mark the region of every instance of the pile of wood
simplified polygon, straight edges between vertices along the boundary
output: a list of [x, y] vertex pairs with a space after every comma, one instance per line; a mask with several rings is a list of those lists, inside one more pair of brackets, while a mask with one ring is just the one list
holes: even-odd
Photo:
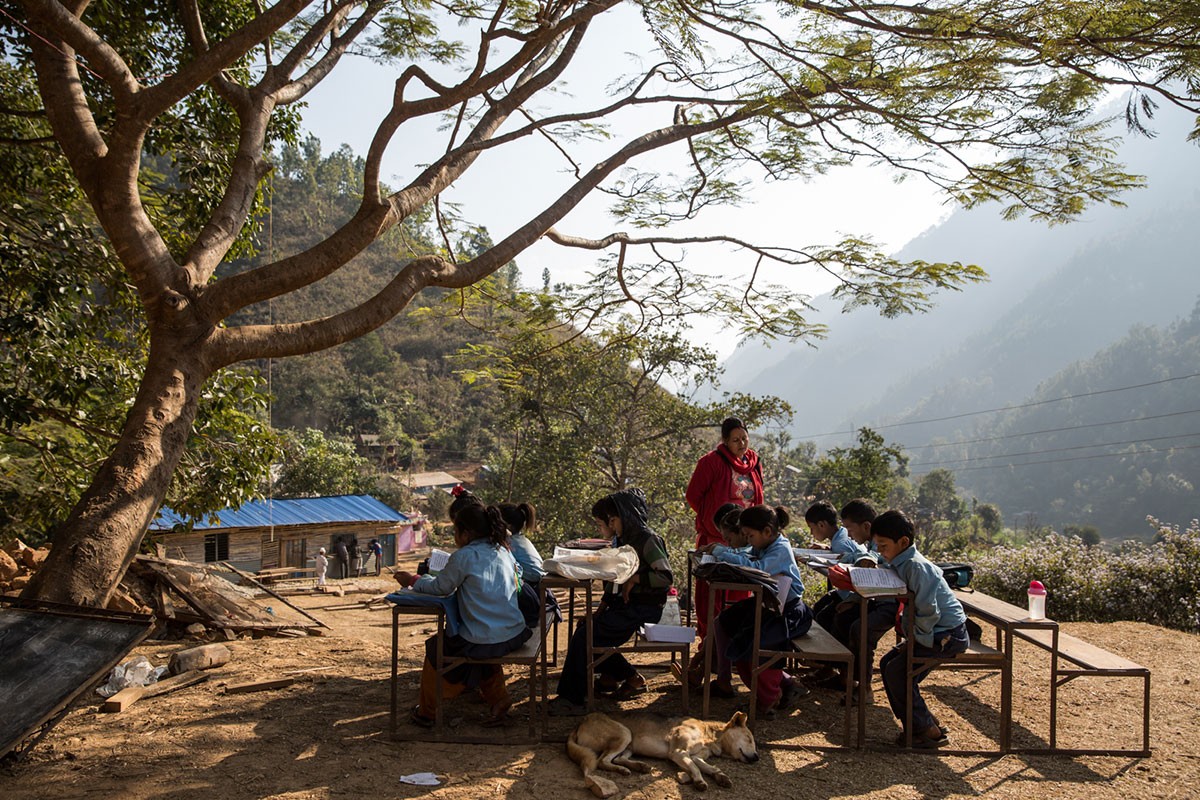
[[244, 633], [256, 635], [315, 635], [324, 624], [249, 575], [226, 563], [200, 564], [184, 561], [138, 556], [122, 582], [122, 589], [150, 607], [151, 612], [169, 625], [195, 631], [198, 624], [231, 637]]
[[19, 540], [14, 540], [0, 550], [0, 594], [18, 594], [29, 582], [34, 574], [44, 562], [49, 552], [47, 548], [30, 548]]
[[[138, 555], [106, 606], [111, 610], [153, 615], [159, 619], [164, 629], [195, 636], [214, 631], [231, 639], [240, 634], [297, 636], [312, 635], [327, 626], [247, 574], [225, 563], [203, 564]], [[0, 550], [0, 593], [17, 596], [46, 560], [49, 550], [30, 548], [17, 539]]]

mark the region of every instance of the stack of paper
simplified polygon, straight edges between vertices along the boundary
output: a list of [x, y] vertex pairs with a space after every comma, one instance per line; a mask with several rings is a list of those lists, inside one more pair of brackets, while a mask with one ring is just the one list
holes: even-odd
[[648, 642], [675, 643], [690, 644], [696, 638], [696, 629], [692, 627], [646, 623], [642, 626], [641, 633]]

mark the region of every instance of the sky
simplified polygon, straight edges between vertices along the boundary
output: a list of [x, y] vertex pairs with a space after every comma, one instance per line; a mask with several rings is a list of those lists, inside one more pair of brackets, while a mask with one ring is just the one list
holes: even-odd
[[[915, 178], [898, 185], [888, 170], [858, 165], [830, 172], [807, 183], [763, 181], [761, 173], [752, 174], [754, 203], [735, 208], [707, 209], [699, 220], [671, 231], [680, 234], [710, 233], [719, 230], [758, 243], [796, 247], [835, 243], [845, 234], [868, 236], [890, 253], [944, 218], [950, 210], [928, 184]], [[527, 139], [481, 158], [442, 200], [459, 204], [462, 217], [485, 227], [497, 242], [543, 207], [567, 185], [566, 163], [553, 147], [542, 139]], [[364, 156], [379, 121], [389, 108], [399, 69], [376, 64], [360, 57], [348, 56], [308, 97], [303, 126], [320, 140], [326, 153], [344, 144]], [[567, 90], [541, 108], [557, 110], [590, 108], [617, 71], [635, 70], [642, 59], [654, 60], [652, 45], [633, 11], [623, 6], [598, 18], [566, 75]], [[446, 134], [433, 119], [404, 126], [393, 140], [384, 159], [382, 176], [392, 188], [403, 185], [445, 148]], [[553, 283], [581, 281], [601, 256], [597, 252], [568, 249], [541, 240], [517, 258], [525, 286], [540, 287], [544, 269], [549, 269]], [[608, 197], [593, 195], [556, 226], [563, 233], [596, 238], [621, 229], [606, 211]], [[735, 280], [754, 267], [750, 256], [716, 248], [693, 246], [687, 250], [685, 264], [689, 269]], [[670, 122], [662, 113], [637, 110], [614, 120], [614, 138], [601, 144], [581, 147], [584, 167], [620, 146], [629, 136]], [[762, 278], [814, 296], [832, 289], [832, 279], [809, 268], [764, 267]], [[714, 322], [700, 321], [694, 325], [693, 340], [707, 345], [724, 359], [738, 342]], [[674, 156], [658, 153], [643, 157], [633, 166], [660, 167]], [[435, 66], [427, 67], [437, 80], [452, 82], [455, 74]], [[471, 42], [469, 28], [460, 35]]]

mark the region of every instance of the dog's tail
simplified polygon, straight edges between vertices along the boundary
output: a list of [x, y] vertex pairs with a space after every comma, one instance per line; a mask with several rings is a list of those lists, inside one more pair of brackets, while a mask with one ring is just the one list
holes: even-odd
[[586, 784], [595, 795], [600, 798], [608, 798], [617, 793], [618, 788], [614, 782], [597, 774], [597, 767], [599, 760], [599, 755], [593, 750], [579, 744], [577, 736], [577, 729], [569, 735], [567, 742], [567, 751], [569, 758], [580, 766]]

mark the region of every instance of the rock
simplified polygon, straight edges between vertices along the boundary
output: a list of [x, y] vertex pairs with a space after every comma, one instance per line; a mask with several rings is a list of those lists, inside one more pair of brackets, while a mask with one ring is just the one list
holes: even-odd
[[10, 590], [22, 590], [30, 582], [31, 576], [27, 574], [22, 574], [13, 578], [10, 584]]
[[14, 539], [4, 547], [5, 551], [15, 558], [19, 558], [20, 552], [28, 548], [28, 546], [18, 539]]
[[207, 634], [208, 630], [204, 624], [199, 622], [189, 624], [185, 630], [187, 635], [199, 638], [204, 638]]
[[21, 557], [26, 567], [33, 571], [35, 571], [40, 568], [48, 556], [49, 552], [48, 548], [36, 549], [27, 548], [20, 553]]
[[15, 559], [6, 551], [0, 550], [0, 581], [6, 582], [10, 581], [18, 574], [19, 568]]
[[125, 592], [118, 589], [113, 594], [108, 602], [106, 607], [110, 610], [137, 613], [142, 613], [146, 610], [145, 607], [130, 596]]
[[225, 664], [231, 659], [232, 653], [225, 645], [213, 643], [178, 651], [171, 656], [168, 666], [169, 674], [177, 675], [187, 671], [207, 669]]

